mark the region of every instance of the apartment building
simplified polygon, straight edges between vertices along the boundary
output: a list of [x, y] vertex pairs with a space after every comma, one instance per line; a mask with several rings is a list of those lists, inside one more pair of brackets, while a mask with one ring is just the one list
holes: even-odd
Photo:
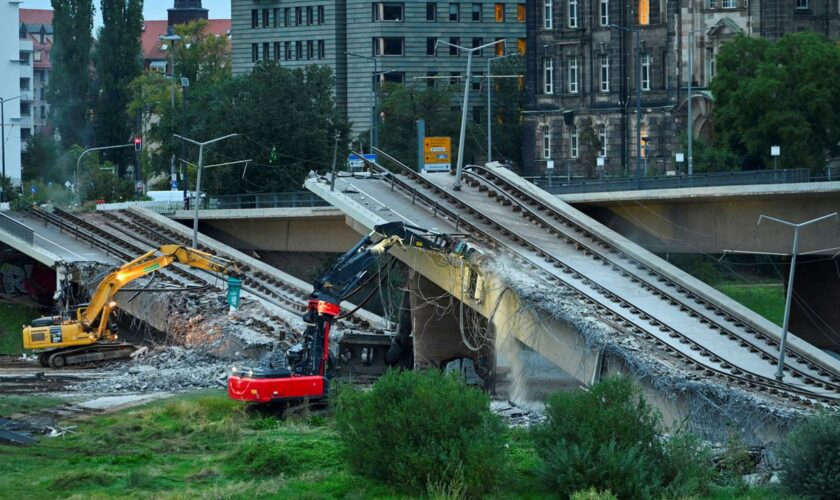
[[[434, 85], [440, 81], [461, 84], [466, 68], [466, 52], [441, 45], [435, 50], [438, 40], [469, 48], [500, 40], [507, 41], [497, 48], [486, 49], [473, 57], [473, 77], [482, 76], [487, 58], [508, 52], [525, 50], [525, 4], [521, 2], [374, 2], [358, 0], [343, 0], [331, 3], [314, 0], [269, 2], [249, 0], [234, 0], [232, 4], [232, 60], [234, 74], [250, 71], [261, 60], [274, 60], [291, 67], [320, 64], [332, 67], [336, 80], [336, 102], [351, 122], [356, 133], [368, 130], [372, 122], [372, 109], [377, 83], [387, 81], [415, 85]], [[478, 97], [482, 81], [475, 77], [470, 84], [476, 98], [471, 100], [471, 115], [478, 121], [483, 115], [483, 104]]]
[[45, 94], [52, 68], [51, 59], [51, 53], [53, 42], [53, 30], [52, 23], [53, 11], [48, 9], [20, 9], [20, 27], [19, 34], [21, 40], [29, 40], [32, 44], [32, 76], [31, 81], [25, 81], [25, 77], [21, 77], [21, 93], [31, 93], [31, 100], [30, 117], [32, 134], [37, 134], [48, 129], [49, 105]]
[[18, 34], [19, 8], [17, 3], [3, 1], [0, 5], [0, 98], [2, 98], [2, 120], [0, 124], [4, 141], [2, 141], [2, 155], [3, 173], [15, 183], [19, 183], [21, 175], [21, 160], [22, 128], [30, 129], [28, 118], [21, 113], [30, 105], [27, 101], [21, 102], [21, 98], [26, 98], [21, 94], [22, 79], [31, 78], [31, 58], [32, 42], [20, 39]]
[[[809, 0], [772, 0], [760, 2], [735, 0], [528, 0], [526, 80], [527, 91], [523, 159], [525, 173], [533, 175], [545, 173], [550, 165], [554, 167], [554, 173], [582, 177], [635, 174], [637, 164], [649, 173], [686, 172], [686, 162], [676, 163], [680, 137], [688, 132], [688, 81], [692, 82], [692, 126], [695, 136], [710, 137], [712, 126], [710, 122], [713, 100], [707, 88], [715, 73], [715, 59], [720, 47], [739, 34], [776, 39], [785, 33], [808, 29], [839, 39], [840, 4], [819, 3]], [[581, 159], [580, 128], [591, 122], [599, 141], [603, 167], [593, 169]], [[636, 140], [636, 64], [640, 69], [641, 142]], [[640, 40], [639, 60], [635, 57], [636, 32]], [[693, 64], [689, 68], [689, 50]]]

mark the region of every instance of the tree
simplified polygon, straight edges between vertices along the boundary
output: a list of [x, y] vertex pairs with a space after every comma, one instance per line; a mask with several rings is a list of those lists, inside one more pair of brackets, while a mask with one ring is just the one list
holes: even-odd
[[826, 157], [840, 154], [840, 93], [836, 89], [836, 83], [840, 78], [840, 48], [820, 35], [811, 32], [787, 33], [774, 44], [763, 39], [741, 36], [722, 47], [716, 61], [718, 71], [710, 86], [715, 98], [715, 124], [719, 145], [723, 145], [741, 158], [743, 165], [749, 168], [766, 168], [773, 164], [770, 154], [771, 145], [781, 145], [783, 165], [787, 167], [806, 167], [816, 172], [824, 167]]
[[[246, 171], [244, 165], [210, 169], [203, 174], [202, 188], [213, 194], [233, 194], [243, 192], [299, 191], [307, 173], [312, 170], [327, 171], [331, 165], [336, 134], [338, 134], [339, 158], [346, 158], [349, 129], [335, 105], [333, 94], [333, 75], [328, 67], [311, 65], [304, 68], [289, 69], [270, 61], [259, 65], [251, 73], [195, 87], [190, 94], [190, 137], [201, 141], [237, 132], [242, 136], [214, 144], [204, 150], [204, 165], [251, 158]], [[175, 151], [167, 149], [168, 143], [164, 142], [160, 151], [166, 160], [175, 152], [180, 156], [180, 143]], [[187, 158], [196, 163], [197, 149], [189, 145]]]
[[[518, 165], [522, 165], [522, 141], [523, 131], [522, 110], [524, 103], [524, 77], [518, 78], [506, 78], [489, 82], [493, 85], [492, 102], [493, 125], [492, 136], [493, 154], [494, 160], [508, 160]], [[492, 75], [498, 76], [505, 75], [524, 75], [525, 69], [524, 57], [509, 57], [492, 63]]]
[[591, 118], [587, 117], [581, 120], [577, 127], [578, 131], [579, 151], [578, 155], [580, 164], [584, 173], [588, 177], [594, 177], [597, 166], [597, 159], [600, 153], [601, 146], [599, 137], [593, 125]]
[[[127, 143], [131, 140], [134, 120], [126, 116], [125, 111], [130, 99], [129, 85], [142, 71], [142, 60], [140, 42], [140, 35], [142, 28], [142, 0], [101, 0], [103, 27], [99, 30], [96, 48], [96, 68], [98, 91], [95, 119], [96, 145], [114, 145]], [[134, 153], [127, 150], [116, 150], [107, 152], [106, 156], [117, 162], [131, 157]]]
[[447, 136], [452, 138], [451, 159], [457, 158], [457, 141], [460, 123], [460, 114], [452, 108], [453, 88], [448, 86], [419, 88], [400, 84], [384, 84], [379, 109], [383, 117], [380, 126], [380, 148], [411, 167], [417, 169], [417, 142], [416, 121], [424, 118], [426, 136]]
[[22, 181], [29, 181], [38, 180], [47, 181], [57, 181], [50, 171], [55, 164], [58, 158], [58, 146], [52, 136], [46, 133], [37, 133], [30, 136], [27, 141], [26, 148], [22, 154]]
[[230, 61], [230, 44], [228, 38], [224, 36], [216, 36], [208, 32], [209, 22], [203, 19], [176, 25], [175, 32], [183, 39], [174, 46], [175, 74], [189, 78], [190, 85], [216, 81], [229, 77], [231, 72]]
[[90, 89], [90, 53], [92, 45], [93, 8], [92, 0], [52, 0], [53, 14], [54, 43], [51, 53], [51, 59], [53, 66], [47, 91], [47, 99], [50, 103], [55, 125], [61, 138], [62, 145], [66, 148], [73, 144], [87, 144]]

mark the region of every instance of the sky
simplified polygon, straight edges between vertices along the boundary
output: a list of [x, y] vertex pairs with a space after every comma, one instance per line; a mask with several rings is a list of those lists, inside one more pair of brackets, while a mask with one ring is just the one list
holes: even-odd
[[[173, 6], [175, 0], [144, 0], [144, 19], [155, 20], [163, 20], [167, 19], [167, 9]], [[230, 19], [231, 0], [202, 0], [202, 7], [209, 9], [209, 17], [212, 19]], [[51, 0], [24, 0], [20, 5], [21, 8], [46, 9], [51, 9]], [[92, 0], [97, 11], [94, 23], [96, 28], [102, 24], [99, 14], [99, 0]]]

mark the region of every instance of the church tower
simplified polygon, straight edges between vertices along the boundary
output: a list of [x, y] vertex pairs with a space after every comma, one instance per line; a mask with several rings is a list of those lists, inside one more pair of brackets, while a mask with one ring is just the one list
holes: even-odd
[[168, 10], [168, 26], [173, 26], [177, 24], [182, 24], [199, 19], [208, 19], [208, 9], [202, 8], [201, 0], [174, 0], [174, 7]]

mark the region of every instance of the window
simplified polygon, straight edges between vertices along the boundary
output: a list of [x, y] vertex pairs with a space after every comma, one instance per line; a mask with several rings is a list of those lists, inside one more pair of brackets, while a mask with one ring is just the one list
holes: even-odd
[[269, 47], [269, 43], [268, 42], [264, 42], [262, 47], [263, 51], [263, 59], [264, 61], [268, 61], [270, 57]]
[[641, 25], [650, 25], [650, 9], [649, 0], [639, 0], [638, 5], [638, 23]]
[[318, 59], [324, 59], [325, 57], [325, 41], [323, 40], [318, 40]]
[[252, 29], [260, 27], [259, 26], [259, 11], [256, 9], [252, 9], [251, 12], [251, 25]]
[[292, 60], [292, 52], [291, 43], [290, 41], [286, 41], [285, 43], [284, 41], [285, 56], [285, 60]]
[[455, 85], [457, 84], [460, 77], [460, 73], [458, 72], [450, 72], [450, 76], [449, 83], [451, 85]]
[[404, 83], [404, 72], [388, 72], [380, 75], [380, 81], [390, 83], [397, 83], [401, 84]]
[[42, 59], [41, 51], [39, 50], [35, 50], [37, 51], [33, 52], [33, 58], [35, 62], [40, 62]]
[[520, 55], [524, 55], [526, 50], [526, 39], [524, 38], [520, 38], [518, 39], [517, 40], [517, 48], [518, 52]]
[[436, 47], [437, 39], [436, 37], [427, 37], [426, 42], [426, 51], [427, 55], [435, 55], [435, 51]]
[[715, 56], [713, 47], [706, 47], [706, 64], [707, 84], [711, 82], [715, 75]]
[[251, 46], [252, 52], [251, 57], [251, 61], [253, 62], [257, 62], [259, 57], [259, 47], [257, 43], [252, 43]]
[[314, 23], [314, 10], [312, 6], [308, 6], [307, 8], [306, 6], [306, 25], [310, 25]]
[[284, 26], [288, 27], [291, 26], [291, 9], [289, 8], [285, 8], [284, 11]]
[[452, 56], [458, 56], [459, 54], [459, 50], [458, 48], [453, 46], [454, 45], [458, 45], [460, 44], [460, 40], [458, 37], [454, 37], [449, 39], [449, 43], [451, 44], [449, 47], [449, 54]]
[[317, 22], [320, 26], [320, 24], [324, 24], [325, 18], [325, 10], [324, 6], [318, 6], [317, 9]]
[[269, 18], [269, 9], [262, 9], [262, 27], [265, 28], [269, 27], [270, 23]]
[[296, 7], [295, 10], [295, 21], [297, 26], [301, 26], [303, 23], [303, 14], [302, 7]]
[[380, 37], [376, 38], [373, 38], [373, 56], [399, 56], [403, 55], [404, 39], [396, 37]]
[[472, 21], [476, 22], [480, 22], [481, 20], [481, 4], [479, 3], [473, 3], [472, 6]]
[[577, 94], [578, 90], [578, 60], [577, 56], [569, 56], [569, 94]]
[[650, 70], [651, 62], [651, 58], [649, 53], [642, 53], [641, 56], [641, 90], [646, 91], [650, 90], [650, 77], [651, 75]]
[[436, 3], [432, 2], [427, 2], [426, 5], [426, 20], [429, 21], [436, 21]]
[[526, 11], [526, 6], [523, 4], [517, 4], [517, 22], [522, 23], [526, 22], [525, 21]]
[[472, 80], [471, 86], [473, 91], [480, 91], [481, 87], [481, 83], [483, 79], [484, 73], [482, 72], [477, 72], [479, 73], [474, 73], [473, 72], [471, 82]]
[[279, 61], [281, 58], [281, 47], [280, 42], [274, 42], [273, 45], [273, 59]]
[[543, 149], [542, 153], [543, 159], [551, 159], [551, 131], [549, 127], [543, 127]]
[[28, 91], [30, 87], [30, 79], [28, 78], [20, 78], [19, 80], [20, 90]]
[[568, 0], [568, 26], [572, 28], [578, 28], [578, 4], [577, 0]]
[[272, 27], [276, 28], [280, 26], [280, 9], [278, 8], [274, 8], [273, 10]]
[[297, 60], [302, 60], [303, 58], [303, 46], [301, 41], [297, 41], [296, 43], [295, 41], [295, 55]]
[[544, 94], [553, 94], [553, 60], [548, 57], [543, 59], [543, 74]]
[[795, 4], [796, 9], [800, 10], [804, 9], [808, 9], [808, 0], [796, 0], [796, 6]]
[[[480, 47], [483, 43], [483, 38], [473, 38], [472, 41], [472, 48]], [[483, 51], [479, 50], [474, 52], [475, 55], [480, 57], [482, 52]]]
[[404, 18], [403, 12], [404, 4], [400, 3], [383, 2], [373, 3], [373, 21], [380, 21], [401, 22]]
[[495, 46], [495, 52], [496, 56], [501, 56], [505, 55], [505, 47], [506, 43], [503, 38], [496, 38], [495, 42], [500, 42], [501, 40], [501, 43], [497, 43]]
[[553, 0], [544, 0], [544, 29], [549, 30], [553, 29]]
[[314, 55], [314, 44], [312, 40], [310, 40], [306, 42], [306, 55], [307, 59], [313, 59]]
[[706, 8], [709, 9], [715, 9], [716, 4], [716, 0], [707, 0], [706, 4]]
[[434, 87], [436, 82], [437, 72], [433, 71], [430, 71], [426, 73], [426, 86], [429, 87]]
[[576, 126], [572, 126], [570, 129], [570, 158], [578, 158], [578, 146], [579, 134], [578, 130]]
[[600, 54], [600, 90], [603, 92], [609, 92], [610, 88], [610, 62], [608, 54]]
[[460, 8], [459, 4], [455, 3], [449, 3], [449, 21], [455, 22], [459, 21], [460, 15]]
[[41, 119], [45, 119], [46, 118], [45, 113], [46, 115], [46, 106], [42, 106], [40, 109], [40, 117]]
[[[20, 131], [20, 137], [22, 141], [26, 141], [30, 138], [31, 134], [31, 129], [27, 127], [28, 128], [21, 128]], [[28, 104], [27, 106], [25, 114], [22, 105], [22, 109], [21, 114], [26, 116], [30, 115], [29, 114]]]
[[722, 0], [722, 8], [727, 9], [733, 9], [737, 7], [737, 0]]
[[609, 0], [600, 0], [599, 4], [600, 6], [599, 19], [600, 17], [600, 26], [609, 26], [610, 22], [609, 21]]
[[601, 157], [606, 157], [607, 153], [607, 130], [606, 126], [602, 124], [598, 126], [598, 136], [599, 140], [600, 148], [598, 155]]
[[496, 3], [495, 6], [495, 21], [498, 22], [504, 22], [505, 18], [505, 4], [501, 3]]

